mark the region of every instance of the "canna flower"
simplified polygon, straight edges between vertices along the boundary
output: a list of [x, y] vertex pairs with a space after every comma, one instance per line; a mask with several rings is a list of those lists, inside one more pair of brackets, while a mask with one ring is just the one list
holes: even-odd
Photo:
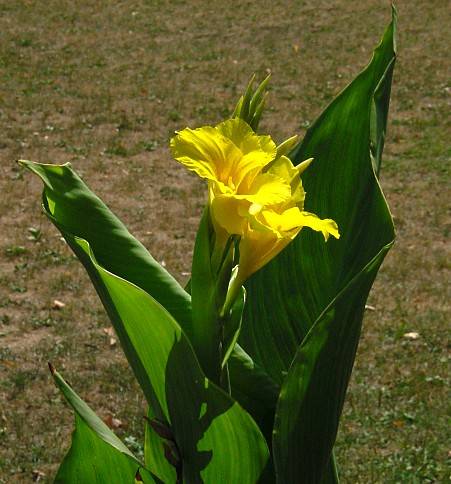
[[270, 136], [257, 135], [246, 122], [235, 117], [214, 127], [205, 126], [194, 130], [187, 128], [177, 133], [170, 143], [173, 157], [208, 182], [210, 211], [216, 234], [217, 243], [223, 248], [229, 236], [239, 236], [239, 263], [234, 283], [238, 288], [251, 275], [267, 263], [292, 241], [304, 226], [323, 233], [325, 240], [331, 235], [339, 239], [338, 225], [331, 219], [321, 219], [314, 214], [304, 211], [305, 192], [302, 186], [300, 175], [313, 159], [308, 160], [295, 167], [285, 153], [292, 147], [295, 137], [277, 147]]

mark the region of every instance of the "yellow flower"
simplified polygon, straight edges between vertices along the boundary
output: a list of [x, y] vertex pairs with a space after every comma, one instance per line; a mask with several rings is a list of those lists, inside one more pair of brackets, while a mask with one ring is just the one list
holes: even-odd
[[222, 246], [231, 235], [239, 236], [239, 263], [235, 281], [235, 285], [239, 286], [252, 274], [274, 257], [305, 227], [322, 232], [326, 240], [330, 234], [338, 239], [339, 235], [337, 224], [331, 219], [322, 220], [315, 215], [303, 210], [305, 196], [300, 175], [312, 160], [307, 160], [296, 167], [292, 163], [284, 154], [291, 147], [294, 137], [277, 148], [270, 136], [257, 135], [246, 122], [237, 117], [226, 121], [215, 127], [202, 127], [194, 130], [187, 128], [178, 133], [171, 141], [171, 148], [174, 158], [201, 177], [208, 180], [210, 210], [217, 238]]

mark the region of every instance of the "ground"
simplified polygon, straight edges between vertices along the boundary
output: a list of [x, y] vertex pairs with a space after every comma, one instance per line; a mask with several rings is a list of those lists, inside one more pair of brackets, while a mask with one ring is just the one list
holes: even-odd
[[[158, 260], [182, 282], [189, 274], [193, 239], [205, 198], [204, 185], [169, 158], [168, 141], [175, 129], [216, 123], [228, 116], [253, 71], [261, 78], [272, 72], [270, 101], [261, 127], [279, 141], [295, 133], [302, 134], [330, 100], [364, 67], [390, 18], [390, 2], [374, 1], [318, 0], [314, 2], [215, 0], [114, 2], [53, 0], [45, 2], [11, 0], [0, 5], [0, 218], [0, 482], [50, 482], [68, 446], [74, 418], [51, 381], [46, 362], [51, 360], [85, 399], [139, 452], [143, 427], [144, 402], [121, 351], [108, 334], [109, 322], [85, 273], [40, 210], [41, 183], [14, 163], [20, 158], [56, 163], [70, 161], [93, 190], [118, 214]], [[385, 262], [369, 298], [363, 333], [335, 449], [343, 483], [394, 482], [445, 482], [448, 478], [449, 450], [445, 445], [447, 435], [447, 338], [449, 331], [450, 220], [449, 215], [449, 127], [446, 123], [450, 96], [446, 64], [450, 44], [449, 7], [447, 0], [405, 0], [397, 2], [399, 12], [398, 63], [395, 72], [389, 125], [381, 181], [397, 226], [397, 242]]]

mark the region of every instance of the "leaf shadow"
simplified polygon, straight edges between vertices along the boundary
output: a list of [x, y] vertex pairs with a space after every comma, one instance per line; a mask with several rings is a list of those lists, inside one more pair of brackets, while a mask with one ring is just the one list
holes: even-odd
[[175, 341], [167, 360], [166, 371], [166, 397], [173, 431], [181, 454], [183, 469], [183, 481], [195, 484], [205, 482], [201, 472], [211, 464], [215, 457], [213, 446], [215, 441], [219, 442], [223, 436], [211, 428], [212, 424], [216, 418], [225, 413], [232, 407], [234, 402], [223, 391], [212, 384], [204, 375], [195, 356], [191, 346], [186, 337], [182, 337]]

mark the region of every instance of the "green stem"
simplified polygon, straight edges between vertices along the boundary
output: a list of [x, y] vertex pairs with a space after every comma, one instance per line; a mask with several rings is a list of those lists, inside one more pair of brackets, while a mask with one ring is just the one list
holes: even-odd
[[220, 387], [230, 395], [231, 395], [230, 375], [229, 374], [228, 365], [226, 364], [222, 370], [221, 372]]
[[[221, 364], [222, 368], [222, 363], [224, 356], [224, 351], [225, 329], [226, 319], [219, 315], [218, 322], [220, 329], [219, 357]], [[219, 383], [220, 387], [224, 389], [227, 393], [231, 394], [230, 379], [229, 374], [228, 367], [226, 364], [220, 371], [220, 379]]]

